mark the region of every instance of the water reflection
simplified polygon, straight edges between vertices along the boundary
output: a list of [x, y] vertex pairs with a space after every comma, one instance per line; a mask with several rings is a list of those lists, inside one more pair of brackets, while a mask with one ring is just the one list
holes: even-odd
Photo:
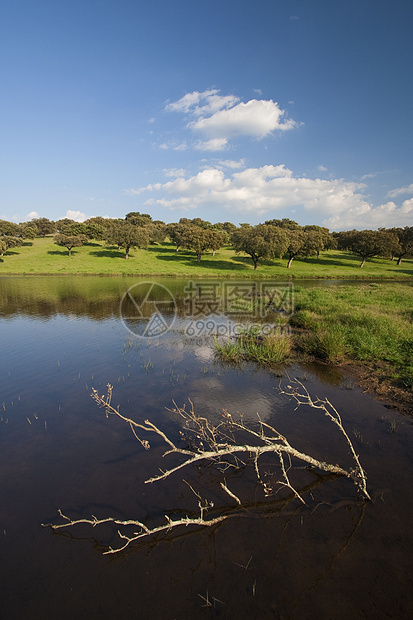
[[[0, 316], [9, 317], [21, 314], [36, 317], [49, 318], [57, 314], [83, 316], [98, 320], [120, 315], [120, 304], [128, 290], [133, 292], [143, 300], [146, 288], [136, 289], [136, 285], [140, 285], [147, 280], [136, 276], [110, 277], [86, 276], [82, 277], [64, 276], [42, 277], [38, 276], [0, 277]], [[161, 278], [153, 278], [150, 283], [155, 282], [158, 286], [156, 293], [161, 301], [167, 301], [171, 293], [177, 305], [178, 316], [187, 316], [190, 309], [188, 287], [193, 283], [193, 294], [197, 293], [200, 283], [211, 286], [211, 281], [207, 280], [192, 281], [187, 279]], [[288, 290], [292, 285], [296, 288], [315, 287], [328, 287], [340, 285], [357, 286], [372, 283], [371, 281], [302, 280], [292, 284], [288, 282], [278, 282], [280, 290]], [[241, 310], [245, 310], [245, 299], [241, 290], [236, 300]], [[252, 289], [258, 285], [254, 282], [244, 281], [243, 286]], [[219, 286], [227, 281], [212, 282]], [[220, 308], [220, 314], [225, 314], [225, 308]]]

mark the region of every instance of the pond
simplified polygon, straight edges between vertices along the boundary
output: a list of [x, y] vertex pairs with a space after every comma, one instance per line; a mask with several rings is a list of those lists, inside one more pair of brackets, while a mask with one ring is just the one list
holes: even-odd
[[[247, 363], [240, 366], [225, 365], [215, 359], [212, 338], [215, 329], [226, 336], [236, 332], [248, 313], [262, 326], [269, 318], [254, 310], [244, 292], [227, 292], [225, 307], [213, 306], [223, 301], [209, 281], [156, 280], [142, 289], [139, 278], [32, 277], [0, 279], [0, 334], [3, 354], [0, 361], [0, 541], [0, 618], [178, 618], [408, 618], [412, 617], [413, 428], [411, 419], [385, 407], [356, 386], [351, 378], [339, 369], [320, 364], [294, 365], [269, 371]], [[296, 377], [313, 397], [326, 398], [335, 406], [365, 470], [371, 501], [364, 501], [352, 480], [314, 470], [293, 458], [288, 476], [305, 501], [304, 505], [290, 489], [274, 483], [275, 494], [266, 496], [244, 454], [242, 462], [222, 473], [209, 463], [191, 465], [152, 485], [144, 482], [180, 461], [176, 456], [164, 457], [165, 445], [159, 436], [150, 434], [151, 450], [144, 450], [126, 423], [100, 409], [90, 396], [93, 387], [102, 395], [111, 383], [114, 403], [122, 414], [142, 424], [147, 418], [177, 443], [185, 430], [181, 417], [169, 409], [193, 404], [196, 412], [218, 425], [227, 412], [255, 428], [258, 413], [262, 422], [276, 428], [296, 449], [334, 464], [353, 465], [348, 447], [337, 427], [320, 411], [298, 403], [284, 392]], [[210, 515], [223, 514], [229, 518], [209, 528], [183, 527], [133, 543], [122, 553], [105, 555], [108, 546], [119, 546], [117, 527], [110, 523], [92, 528], [86, 524], [54, 531], [40, 524], [63, 522], [58, 509], [73, 519], [136, 519], [153, 528], [169, 519], [198, 516], [200, 498], [210, 503]], [[280, 459], [275, 455], [265, 455], [259, 465], [264, 481], [275, 481], [280, 474]], [[287, 313], [290, 291], [286, 284], [277, 297], [277, 313]], [[219, 486], [222, 479], [243, 502], [242, 508]], [[200, 310], [206, 306], [215, 313], [202, 318]]]

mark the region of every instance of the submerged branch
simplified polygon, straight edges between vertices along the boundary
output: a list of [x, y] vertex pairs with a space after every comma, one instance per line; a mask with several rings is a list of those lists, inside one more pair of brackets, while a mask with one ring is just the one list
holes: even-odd
[[[296, 449], [272, 426], [258, 418], [258, 428], [247, 425], [242, 418], [235, 420], [227, 410], [223, 410], [223, 420], [216, 425], [206, 418], [196, 415], [192, 401], [188, 410], [184, 406], [180, 407], [175, 403], [171, 413], [178, 414], [183, 421], [183, 430], [180, 435], [187, 445], [185, 449], [180, 447], [162, 430], [148, 420], [141, 424], [125, 416], [111, 404], [113, 387], [108, 383], [106, 395], [101, 395], [93, 388], [91, 396], [101, 408], [105, 408], [106, 416], [115, 415], [128, 425], [139, 442], [146, 450], [150, 449], [150, 442], [140, 437], [141, 433], [154, 433], [168, 446], [163, 457], [176, 453], [185, 457], [181, 462], [148, 479], [144, 483], [151, 483], [166, 479], [173, 474], [191, 465], [206, 462], [213, 463], [221, 473], [230, 467], [237, 469], [247, 464], [240, 459], [240, 455], [245, 455], [254, 468], [256, 479], [266, 497], [274, 494], [273, 486], [262, 479], [259, 466], [259, 458], [265, 454], [277, 454], [280, 466], [280, 475], [276, 483], [280, 488], [288, 488], [292, 493], [292, 499], [296, 498], [305, 506], [305, 500], [290, 480], [289, 471], [293, 469], [292, 458], [299, 460], [311, 466], [313, 470], [352, 479], [364, 499], [371, 499], [367, 489], [367, 479], [353, 445], [343, 426], [339, 413], [327, 399], [313, 399], [300, 381], [296, 380], [297, 387], [287, 386], [287, 390], [279, 390], [297, 401], [297, 406], [306, 405], [320, 410], [338, 427], [350, 449], [356, 467], [350, 469], [315, 458]], [[109, 547], [107, 554], [121, 552], [133, 542], [183, 526], [212, 527], [231, 516], [221, 507], [217, 516], [206, 518], [207, 513], [214, 505], [204, 499], [188, 482], [184, 480], [198, 499], [198, 516], [172, 519], [165, 514], [165, 523], [151, 528], [138, 520], [120, 520], [110, 517], [72, 520], [59, 510], [59, 514], [65, 521], [59, 525], [46, 524], [54, 530], [85, 524], [95, 527], [105, 523], [111, 523], [119, 528], [132, 526], [140, 528], [128, 536], [118, 528], [118, 535], [122, 542], [121, 546], [114, 548]], [[218, 483], [228, 497], [236, 503], [238, 509], [244, 510], [246, 505], [228, 486], [226, 479]], [[245, 443], [245, 438], [251, 439]]]

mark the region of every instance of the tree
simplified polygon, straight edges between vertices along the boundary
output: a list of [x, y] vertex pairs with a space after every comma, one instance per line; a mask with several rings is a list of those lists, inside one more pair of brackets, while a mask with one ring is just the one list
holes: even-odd
[[46, 218], [36, 218], [31, 220], [31, 224], [33, 224], [37, 227], [39, 235], [44, 237], [48, 234], [53, 234], [56, 230], [56, 223]]
[[64, 218], [64, 219], [56, 221], [56, 225], [58, 232], [68, 236], [76, 236], [81, 235], [88, 236], [87, 233], [88, 228], [86, 224], [81, 222], [77, 222], [74, 220], [68, 218]]
[[166, 233], [169, 238], [176, 246], [176, 252], [178, 252], [182, 244], [182, 238], [185, 231], [189, 224], [181, 223], [171, 223], [166, 226]]
[[19, 231], [18, 236], [22, 238], [23, 239], [34, 239], [38, 234], [38, 230], [36, 226], [29, 222], [30, 223], [23, 223], [19, 224]]
[[58, 233], [65, 234], [67, 235], [70, 234], [70, 230], [72, 225], [74, 224], [74, 220], [67, 218], [63, 218], [57, 221], [56, 222], [56, 229]]
[[282, 228], [290, 230], [297, 230], [301, 229], [301, 226], [296, 222], [287, 218], [283, 218], [282, 220], [276, 219], [265, 221], [265, 224], [268, 225], [276, 226]]
[[225, 221], [227, 222], [220, 222], [214, 225], [214, 227], [216, 227], [220, 230], [224, 231], [229, 235], [231, 235], [237, 228], [237, 226], [231, 222]]
[[288, 241], [287, 248], [286, 252], [288, 256], [287, 268], [290, 268], [294, 258], [300, 255], [308, 255], [306, 252], [310, 249], [305, 247], [306, 242], [308, 239], [308, 235], [306, 235], [304, 231], [299, 229], [288, 229]]
[[391, 256], [392, 248], [395, 242], [394, 235], [382, 230], [375, 231], [373, 230], [364, 230], [362, 231], [352, 230], [339, 233], [338, 242], [339, 249], [349, 250], [353, 253], [361, 257], [362, 261], [359, 268], [363, 267], [367, 259], [377, 256]]
[[153, 221], [151, 216], [148, 214], [142, 214], [138, 212], [130, 212], [125, 216], [125, 220], [128, 223], [140, 228], [146, 229], [148, 232], [150, 244], [161, 243], [165, 239], [166, 233], [166, 224], [160, 220]]
[[310, 239], [309, 243], [313, 246], [317, 254], [317, 258], [319, 258], [320, 251], [331, 249], [335, 248], [335, 241], [333, 235], [330, 233], [328, 228], [315, 225], [306, 225], [303, 229], [305, 233], [311, 233]]
[[141, 227], [146, 227], [152, 223], [152, 218], [150, 214], [142, 214], [139, 212], [131, 212], [125, 215], [125, 220], [129, 223]]
[[396, 229], [396, 233], [398, 238], [398, 247], [396, 255], [398, 256], [397, 265], [401, 264], [403, 258], [408, 258], [413, 257], [413, 227], [407, 227], [407, 226], [403, 229]]
[[68, 248], [68, 255], [71, 256], [71, 252], [74, 247], [82, 247], [83, 243], [87, 243], [88, 239], [85, 235], [71, 235], [71, 236], [60, 233], [54, 236], [54, 240], [55, 244]]
[[202, 219], [202, 218], [196, 217], [198, 218], [194, 218], [189, 222], [193, 225], [198, 226], [205, 229], [209, 229], [213, 227], [212, 226], [211, 222]]
[[120, 248], [125, 248], [125, 258], [129, 260], [129, 252], [131, 248], [137, 248], [147, 247], [149, 243], [149, 233], [147, 229], [135, 226], [125, 221], [120, 220], [105, 232], [105, 240], [110, 245], [115, 244]]
[[149, 240], [150, 244], [161, 243], [163, 242], [166, 236], [166, 224], [160, 221], [156, 221], [149, 224], [149, 225], [142, 227], [142, 229], [147, 230], [149, 236]]
[[244, 252], [250, 256], [254, 265], [254, 270], [257, 269], [259, 259], [272, 259], [277, 256], [281, 257], [286, 252], [288, 239], [287, 232], [280, 227], [264, 224], [260, 224], [255, 226], [242, 226], [234, 231], [232, 235], [232, 244], [237, 253]]
[[87, 239], [103, 240], [105, 231], [106, 229], [102, 226], [98, 224], [90, 223], [84, 223], [85, 229], [85, 235], [89, 238]]
[[11, 248], [21, 246], [23, 243], [23, 239], [19, 237], [16, 237], [5, 235], [1, 236], [0, 237], [0, 256], [3, 258], [5, 252]]
[[94, 225], [102, 227], [104, 229], [109, 228], [111, 227], [113, 222], [117, 221], [110, 218], [104, 218], [100, 216], [96, 216], [85, 220], [84, 224], [89, 225]]
[[319, 231], [313, 230], [304, 230], [305, 237], [305, 241], [304, 246], [302, 250], [302, 256], [308, 256], [317, 255], [317, 259], [319, 257], [320, 253], [324, 248], [324, 240], [322, 235]]
[[200, 226], [191, 224], [185, 227], [181, 239], [181, 243], [183, 247], [193, 250], [197, 256], [197, 261], [200, 262], [202, 254], [209, 250], [213, 250], [214, 252], [223, 245], [223, 238], [220, 232], [213, 230], [201, 228]]
[[86, 227], [86, 234], [89, 239], [104, 240], [106, 231], [112, 227], [114, 220], [110, 218], [105, 218], [99, 216], [86, 219], [84, 223]]
[[12, 222], [11, 222], [4, 220], [0, 220], [0, 236], [11, 236], [16, 237], [19, 235], [20, 227], [19, 229], [19, 224]]
[[3, 257], [5, 252], [10, 249], [14, 247], [21, 246], [23, 242], [20, 225], [15, 223], [4, 220], [0, 220], [0, 256]]

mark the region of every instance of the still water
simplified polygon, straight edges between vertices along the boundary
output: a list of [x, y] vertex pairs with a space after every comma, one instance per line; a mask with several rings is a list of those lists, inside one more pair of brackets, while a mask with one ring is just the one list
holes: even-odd
[[[163, 297], [163, 318], [174, 310], [176, 320], [160, 337], [140, 338], [120, 315], [121, 299], [139, 280], [116, 278], [5, 278], [0, 280], [0, 546], [0, 615], [1, 619], [64, 618], [324, 618], [411, 618], [413, 613], [413, 537], [411, 530], [413, 511], [413, 427], [410, 419], [384, 407], [362, 391], [340, 369], [314, 364], [267, 371], [249, 364], [233, 367], [217, 362], [208, 335], [192, 338], [184, 331], [190, 317], [185, 314], [185, 282], [165, 279], [157, 282], [173, 293], [175, 308]], [[320, 412], [303, 406], [297, 409], [294, 401], [279, 392], [297, 376], [313, 396], [326, 397], [337, 407], [367, 474], [371, 502], [363, 502], [351, 481], [310, 472], [294, 461], [291, 476], [304, 495], [305, 507], [286, 490], [264, 499], [248, 467], [226, 474], [227, 483], [242, 496], [247, 509], [234, 511], [234, 517], [207, 530], [184, 528], [133, 546], [121, 555], [102, 555], [108, 545], [118, 544], [116, 529], [109, 525], [94, 529], [83, 526], [55, 533], [40, 524], [61, 522], [58, 509], [74, 519], [109, 516], [121, 519], [138, 519], [153, 527], [168, 517], [196, 515], [198, 500], [183, 478], [201, 495], [229, 513], [235, 505], [219, 488], [213, 467], [194, 467], [151, 485], [143, 482], [169, 465], [161, 442], [151, 438], [152, 450], [143, 451], [126, 424], [105, 414], [90, 397], [92, 387], [104, 393], [108, 382], [114, 386], [113, 400], [123, 414], [139, 422], [149, 419], [177, 441], [182, 423], [167, 409], [193, 401], [197, 413], [217, 422], [225, 409], [252, 424], [258, 412], [262, 420], [278, 429], [296, 448], [333, 463], [351, 465], [348, 449], [335, 428]], [[263, 461], [263, 472], [276, 473], [279, 461], [270, 457]], [[143, 317], [150, 320], [149, 306]]]

